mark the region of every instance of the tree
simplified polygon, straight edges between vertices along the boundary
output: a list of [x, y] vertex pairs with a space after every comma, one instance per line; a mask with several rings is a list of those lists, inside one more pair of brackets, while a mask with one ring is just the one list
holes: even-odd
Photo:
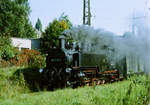
[[28, 0], [0, 0], [0, 59], [9, 60], [12, 56], [13, 58], [13, 48], [11, 44], [11, 37], [16, 37], [29, 38], [36, 37], [35, 31], [32, 26], [30, 21], [29, 20], [28, 16], [30, 12], [30, 8], [29, 5]]
[[69, 19], [68, 16], [63, 13], [62, 13], [60, 17], [59, 16], [59, 21], [63, 21], [61, 20], [65, 21], [65, 22], [70, 30], [71, 26], [72, 28], [72, 24]]
[[[15, 37], [27, 37], [25, 38], [31, 37], [35, 37], [35, 30], [33, 29], [31, 24], [30, 24], [28, 16], [30, 12], [30, 8], [29, 5], [28, 0], [0, 0], [0, 31], [1, 35], [5, 36], [9, 34], [10, 36]], [[30, 32], [30, 36], [29, 34]]]
[[42, 32], [42, 25], [40, 20], [39, 17], [36, 23], [35, 27], [38, 31]]
[[[67, 29], [71, 28], [71, 24], [69, 27], [70, 22], [71, 23], [67, 17], [64, 18], [60, 17], [59, 20], [55, 19], [54, 20], [52, 23], [51, 22], [47, 28], [46, 28], [44, 33], [43, 34], [43, 38], [41, 40], [41, 47], [43, 52], [45, 52], [50, 48], [57, 47], [55, 48], [59, 47], [59, 37], [61, 33], [62, 32]], [[67, 20], [69, 24], [67, 24], [66, 20]]]
[[11, 46], [11, 41], [9, 37], [10, 36], [0, 36], [0, 59], [8, 60], [14, 56], [12, 49], [13, 49], [12, 44]]

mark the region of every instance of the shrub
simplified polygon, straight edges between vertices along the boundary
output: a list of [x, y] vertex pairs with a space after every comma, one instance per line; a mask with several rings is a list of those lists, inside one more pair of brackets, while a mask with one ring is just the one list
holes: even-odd
[[18, 59], [19, 57], [18, 63], [17, 61], [17, 66], [29, 66], [39, 68], [43, 68], [45, 65], [45, 57], [43, 55], [42, 56], [40, 52], [34, 50], [30, 50], [26, 49], [27, 50], [22, 50], [21, 53], [20, 52]]
[[11, 44], [11, 40], [9, 36], [0, 36], [0, 58], [1, 58], [5, 60], [10, 60], [14, 55], [12, 50], [13, 48]]
[[36, 68], [44, 68], [45, 66], [45, 57], [44, 55], [40, 55], [42, 54], [38, 51], [32, 50], [27, 49], [20, 51], [16, 49], [13, 50], [14, 54], [14, 57], [12, 58], [8, 61], [4, 60], [1, 60], [1, 67], [16, 66], [30, 66]]
[[9, 65], [9, 61], [3, 60], [0, 61], [1, 67], [7, 67]]

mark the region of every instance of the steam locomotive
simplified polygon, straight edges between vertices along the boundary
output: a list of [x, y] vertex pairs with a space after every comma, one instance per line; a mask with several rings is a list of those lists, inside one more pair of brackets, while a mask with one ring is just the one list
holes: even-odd
[[65, 36], [63, 33], [60, 37], [60, 47], [58, 48], [52, 48], [48, 50], [46, 58], [46, 68], [44, 68], [43, 72], [43, 76], [44, 82], [43, 82], [45, 86], [48, 86], [48, 88], [62, 88], [67, 86], [71, 86], [74, 87], [86, 85], [101, 84], [107, 82], [115, 81], [121, 79], [119, 78], [123, 78], [120, 68], [116, 68], [115, 64], [109, 64], [107, 61], [106, 55], [102, 54], [91, 53], [87, 53], [81, 50], [81, 45], [77, 43], [73, 42], [72, 43], [66, 42]]

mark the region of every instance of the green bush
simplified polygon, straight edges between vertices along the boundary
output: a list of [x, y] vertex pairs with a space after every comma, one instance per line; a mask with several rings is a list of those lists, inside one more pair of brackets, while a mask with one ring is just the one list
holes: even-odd
[[29, 66], [33, 68], [44, 68], [46, 64], [46, 57], [39, 52], [39, 51], [34, 50], [30, 49], [32, 50], [27, 49], [20, 51], [16, 49], [13, 49], [13, 58], [9, 59], [11, 60], [6, 60], [4, 59], [0, 61], [1, 67], [5, 67], [18, 66]]
[[21, 59], [22, 63], [25, 61], [27, 62], [28, 66], [32, 67], [33, 68], [44, 68], [46, 64], [46, 59], [44, 55], [40, 55], [42, 54], [38, 51], [34, 50], [30, 49], [32, 50], [24, 50], [20, 53], [19, 58], [20, 61]]
[[13, 56], [14, 58], [13, 48], [11, 44], [11, 40], [9, 36], [0, 36], [0, 58], [7, 61], [10, 60]]

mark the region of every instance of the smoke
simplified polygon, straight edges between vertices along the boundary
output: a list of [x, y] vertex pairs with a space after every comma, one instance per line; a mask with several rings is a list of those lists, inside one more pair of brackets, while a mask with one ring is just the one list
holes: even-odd
[[144, 64], [144, 71], [148, 74], [150, 75], [150, 28], [149, 23], [148, 25], [149, 19], [147, 18], [139, 20], [137, 20], [135, 22], [136, 32], [134, 40], [132, 37], [132, 39], [134, 42], [135, 46], [132, 47], [135, 47], [135, 51], [132, 52], [136, 53], [137, 53], [137, 54], [140, 58], [141, 60]]
[[[144, 69], [142, 70], [149, 74], [150, 74], [150, 30], [148, 24], [147, 26], [145, 19], [143, 22], [143, 20], [141, 21], [135, 21], [136, 33], [134, 36], [131, 32], [127, 32], [125, 33], [121, 36], [119, 36], [113, 33], [107, 31], [103, 29], [95, 29], [92, 27], [82, 25], [84, 26], [80, 26], [74, 27], [72, 29], [65, 31], [66, 34], [70, 36], [79, 43], [81, 44], [81, 48], [82, 52], [87, 53], [105, 54], [108, 58], [109, 59], [115, 61], [120, 61], [118, 60], [125, 58], [123, 57], [128, 57], [128, 59], [130, 59], [128, 63], [133, 63], [134, 65], [136, 61], [137, 62], [139, 63], [134, 66], [140, 66], [140, 67], [136, 69]], [[135, 59], [137, 60], [132, 60]], [[134, 70], [137, 71], [139, 70]]]
[[72, 36], [74, 40], [79, 41], [77, 42], [81, 44], [82, 51], [88, 53], [103, 53], [100, 51], [103, 51], [104, 47], [108, 46], [106, 45], [110, 45], [114, 42], [112, 42], [115, 35], [113, 33], [105, 31], [106, 30], [101, 29], [97, 29], [97, 30], [91, 27], [87, 26], [83, 26], [85, 25], [82, 26], [74, 27], [70, 30], [68, 30], [64, 33], [71, 36]]

